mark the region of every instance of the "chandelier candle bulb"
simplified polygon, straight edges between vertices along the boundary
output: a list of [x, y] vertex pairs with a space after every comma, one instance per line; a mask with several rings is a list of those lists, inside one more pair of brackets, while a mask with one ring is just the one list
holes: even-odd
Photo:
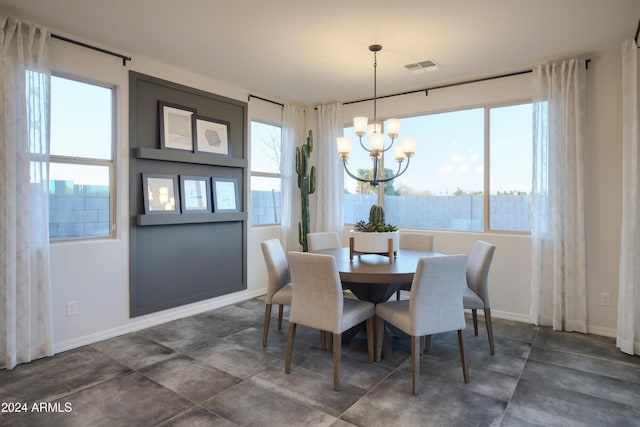
[[389, 119], [386, 121], [387, 125], [387, 133], [391, 138], [395, 138], [399, 135], [400, 131], [400, 120], [398, 119]]
[[403, 139], [402, 144], [403, 150], [405, 154], [409, 157], [415, 154], [416, 148], [416, 138], [414, 137], [408, 137]]
[[370, 148], [372, 153], [378, 153], [383, 151], [384, 147], [384, 135], [380, 133], [374, 133], [369, 135]]
[[403, 150], [403, 146], [399, 145], [396, 145], [394, 148], [394, 156], [396, 161], [401, 162], [404, 160], [405, 160], [406, 156]]
[[349, 137], [338, 137], [337, 140], [337, 144], [338, 152], [341, 158], [349, 158], [350, 154], [351, 146], [351, 141]]
[[354, 125], [354, 130], [356, 134], [357, 135], [361, 137], [365, 135], [367, 130], [368, 121], [368, 117], [354, 117], [353, 121]]

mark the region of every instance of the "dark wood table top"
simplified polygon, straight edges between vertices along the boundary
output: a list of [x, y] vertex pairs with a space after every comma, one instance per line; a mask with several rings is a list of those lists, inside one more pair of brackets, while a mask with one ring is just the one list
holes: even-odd
[[399, 284], [410, 283], [413, 279], [419, 259], [423, 257], [440, 256], [444, 254], [436, 252], [432, 252], [403, 249], [399, 249], [392, 263], [389, 263], [388, 257], [384, 255], [368, 254], [354, 255], [352, 263], [349, 258], [349, 247], [344, 248], [315, 251], [315, 253], [319, 253], [333, 255], [335, 258], [340, 277], [343, 282], [368, 284]]

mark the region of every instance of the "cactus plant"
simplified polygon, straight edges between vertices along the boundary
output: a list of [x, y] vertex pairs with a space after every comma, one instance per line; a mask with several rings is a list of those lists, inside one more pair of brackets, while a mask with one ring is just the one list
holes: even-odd
[[388, 224], [385, 223], [385, 216], [383, 207], [379, 205], [372, 205], [371, 210], [370, 208], [369, 222], [360, 221], [355, 224], [354, 229], [358, 231], [365, 232], [384, 232], [397, 231], [398, 227], [394, 225]]
[[307, 235], [310, 231], [309, 195], [315, 193], [316, 183], [316, 169], [314, 165], [309, 168], [309, 156], [313, 149], [313, 144], [312, 131], [310, 130], [307, 139], [307, 143], [302, 145], [302, 147], [296, 147], [296, 172], [298, 176], [298, 187], [301, 193], [301, 220], [298, 224], [299, 240], [304, 252], [308, 252]]

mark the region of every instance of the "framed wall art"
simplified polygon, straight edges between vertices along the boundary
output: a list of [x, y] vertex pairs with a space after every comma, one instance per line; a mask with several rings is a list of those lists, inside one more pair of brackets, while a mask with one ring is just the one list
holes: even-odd
[[192, 176], [180, 175], [181, 203], [181, 207], [182, 213], [207, 213], [212, 211], [211, 196], [210, 177], [202, 176]]
[[231, 156], [229, 140], [229, 122], [198, 116], [194, 116], [193, 120], [195, 132], [195, 152], [200, 153], [211, 154], [223, 156]]
[[177, 175], [158, 174], [142, 173], [143, 189], [144, 209], [146, 214], [174, 214], [179, 213], [178, 179]]
[[213, 177], [213, 184], [214, 212], [240, 212], [239, 203], [238, 180], [235, 178], [219, 178]]
[[194, 151], [193, 124], [193, 118], [196, 114], [198, 110], [161, 101], [158, 101], [159, 115], [160, 148], [169, 148], [190, 151]]

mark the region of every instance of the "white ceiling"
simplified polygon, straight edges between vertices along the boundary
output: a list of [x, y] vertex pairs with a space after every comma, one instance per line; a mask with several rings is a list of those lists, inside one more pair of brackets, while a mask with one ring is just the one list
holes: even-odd
[[[133, 57], [143, 56], [237, 85], [257, 94], [279, 100], [308, 103], [350, 100], [373, 96], [373, 56], [368, 50], [369, 44], [380, 43], [384, 48], [378, 55], [378, 95], [423, 88], [439, 84], [523, 70], [545, 61], [573, 56], [587, 57], [593, 52], [608, 48], [619, 48], [625, 38], [634, 37], [640, 16], [640, 0], [401, 0], [397, 2], [378, 0], [168, 0], [0, 0], [0, 12], [47, 26], [54, 33], [116, 50]], [[405, 64], [430, 58], [440, 65], [441, 70], [413, 75], [404, 68]]]

